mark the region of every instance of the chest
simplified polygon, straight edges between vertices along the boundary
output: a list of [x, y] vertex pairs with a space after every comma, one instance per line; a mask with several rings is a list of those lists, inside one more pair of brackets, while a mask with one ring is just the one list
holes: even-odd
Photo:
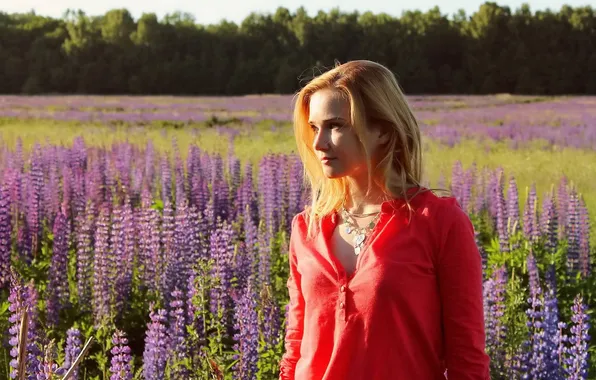
[[343, 267], [347, 275], [350, 276], [354, 273], [358, 257], [355, 253], [353, 239], [354, 236], [347, 234], [347, 232], [338, 225], [333, 232], [331, 240], [331, 254], [334, 255]]

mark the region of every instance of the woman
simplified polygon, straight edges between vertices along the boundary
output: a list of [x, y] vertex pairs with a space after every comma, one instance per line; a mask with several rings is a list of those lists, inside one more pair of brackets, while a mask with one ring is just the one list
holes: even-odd
[[285, 351], [280, 364], [280, 379], [316, 380], [390, 380], [445, 379], [447, 370], [449, 380], [489, 379], [489, 358], [485, 352], [481, 257], [475, 243], [473, 227], [468, 217], [453, 197], [439, 197], [421, 185], [421, 141], [419, 127], [393, 74], [382, 65], [368, 61], [352, 61], [336, 67], [315, 78], [298, 93], [294, 113], [294, 130], [299, 152], [312, 193], [312, 205], [293, 218], [290, 242], [290, 275], [287, 282], [290, 298], [285, 339]]

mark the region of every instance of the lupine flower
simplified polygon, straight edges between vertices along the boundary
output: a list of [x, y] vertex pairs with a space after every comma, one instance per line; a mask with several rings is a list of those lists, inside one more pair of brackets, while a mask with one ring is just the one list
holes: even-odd
[[500, 246], [502, 252], [509, 252], [509, 234], [508, 223], [509, 217], [507, 211], [506, 203], [503, 194], [503, 187], [502, 183], [503, 175], [500, 171], [499, 179], [496, 186], [495, 193], [496, 191], [496, 196], [495, 200], [496, 204], [496, 224], [497, 230]]
[[553, 191], [549, 195], [545, 196], [543, 202], [543, 207], [540, 221], [541, 229], [541, 234], [546, 237], [545, 247], [550, 254], [555, 253], [558, 243], [558, 222], [555, 201]]
[[145, 380], [160, 380], [165, 378], [165, 372], [167, 356], [168, 339], [167, 332], [167, 318], [165, 309], [160, 309], [156, 311], [151, 311], [150, 316], [151, 321], [148, 325], [145, 340], [145, 349], [143, 355], [143, 375]]
[[172, 292], [171, 297], [172, 300], [170, 304], [168, 338], [168, 354], [167, 358], [168, 366], [172, 371], [173, 378], [188, 378], [188, 373], [181, 363], [188, 355], [188, 347], [186, 341], [186, 328], [187, 316], [185, 310], [184, 293], [177, 289]]
[[47, 318], [50, 325], [56, 326], [59, 321], [59, 313], [67, 305], [69, 298], [69, 291], [67, 275], [68, 265], [69, 233], [70, 229], [68, 220], [63, 210], [56, 215], [53, 231], [54, 236], [52, 257], [49, 272], [49, 277], [47, 307]]
[[80, 307], [84, 308], [85, 311], [90, 310], [89, 306], [91, 301], [92, 270], [93, 238], [93, 231], [95, 228], [95, 208], [93, 202], [88, 202], [84, 214], [77, 216], [76, 231], [76, 246], [77, 268], [76, 275], [77, 285], [77, 289]]
[[536, 278], [531, 282], [530, 297], [528, 300], [530, 307], [526, 312], [528, 319], [527, 325], [530, 331], [530, 335], [524, 346], [526, 350], [525, 365], [524, 370], [532, 379], [546, 379], [546, 374], [547, 358], [548, 352], [544, 327], [545, 313], [541, 287], [537, 280], [537, 270], [532, 255], [529, 260], [529, 266], [534, 274], [529, 276]]
[[234, 350], [238, 352], [236, 358], [238, 361], [234, 367], [235, 378], [242, 379], [251, 379], [255, 378], [258, 370], [257, 361], [258, 363], [258, 348], [259, 334], [258, 327], [259, 325], [256, 299], [257, 295], [255, 290], [252, 285], [252, 281], [248, 281], [248, 285], [244, 291], [236, 307], [234, 328], [239, 332], [234, 336], [234, 340], [237, 342], [234, 346]]
[[98, 324], [110, 315], [110, 285], [111, 265], [109, 247], [109, 238], [110, 228], [109, 230], [110, 211], [108, 205], [103, 205], [100, 210], [100, 213], [97, 221], [95, 233], [94, 273], [93, 284], [93, 311], [96, 323]]
[[[62, 367], [65, 373], [69, 370], [76, 360], [81, 351], [82, 347], [81, 340], [81, 334], [79, 330], [75, 328], [70, 328], [67, 332], [66, 346], [64, 352], [64, 361]], [[78, 377], [79, 370], [78, 367], [74, 369], [71, 379], [75, 380], [79, 378]]]
[[[119, 246], [114, 248], [120, 255], [115, 256], [117, 259], [115, 267], [117, 271], [116, 274], [115, 305], [118, 313], [122, 313], [128, 302], [131, 290], [132, 282], [132, 274], [134, 262], [135, 240], [135, 232], [133, 215], [129, 199], [127, 197], [121, 210], [121, 225], [119, 230], [117, 231], [119, 235], [117, 243]], [[117, 217], [117, 212], [113, 215]]]
[[11, 206], [10, 199], [10, 195], [4, 187], [0, 186], [0, 289], [1, 289], [8, 285], [10, 277], [11, 255], [11, 242], [12, 222], [10, 212]]
[[161, 197], [164, 204], [172, 201], [172, 185], [171, 170], [169, 161], [167, 156], [163, 156], [161, 163], [161, 182], [162, 186]]
[[487, 351], [493, 360], [494, 368], [497, 372], [501, 373], [505, 370], [501, 366], [503, 362], [504, 356], [503, 348], [506, 331], [505, 326], [502, 320], [505, 310], [505, 287], [507, 279], [506, 268], [503, 266], [495, 269], [491, 278], [484, 282], [484, 295], [483, 295], [485, 322], [485, 329], [487, 333], [486, 341]]
[[130, 354], [130, 349], [128, 345], [128, 340], [125, 333], [122, 331], [116, 330], [113, 336], [112, 342], [114, 346], [111, 350], [112, 357], [111, 361], [111, 365], [109, 369], [110, 373], [110, 380], [132, 380], [132, 358]]
[[536, 193], [535, 184], [532, 184], [528, 194], [523, 214], [523, 231], [525, 236], [528, 241], [535, 242], [539, 241], [540, 234], [537, 217], [537, 197]]
[[23, 313], [28, 313], [27, 351], [26, 366], [27, 379], [32, 380], [36, 379], [35, 372], [36, 374], [39, 364], [39, 355], [42, 353], [37, 345], [38, 341], [37, 330], [37, 307], [38, 295], [32, 282], [25, 285], [22, 284], [20, 278], [12, 274], [11, 278], [10, 293], [8, 298], [10, 315], [8, 320], [9, 324], [9, 343], [12, 347], [10, 351], [11, 360], [10, 365], [11, 369], [10, 376], [14, 380], [18, 375], [18, 336]]
[[519, 198], [517, 186], [514, 176], [510, 177], [507, 195], [507, 204], [508, 226], [508, 232], [510, 236], [515, 234], [519, 228], [520, 217], [519, 216]]
[[567, 258], [567, 266], [568, 272], [573, 278], [579, 269], [580, 234], [579, 227], [579, 200], [575, 189], [571, 189], [568, 200], [567, 218], [567, 222], [565, 228], [568, 243]]
[[461, 205], [462, 199], [462, 192], [464, 177], [464, 173], [463, 168], [461, 163], [458, 159], [453, 165], [452, 170], [451, 182], [450, 187], [451, 192], [455, 197]]
[[36, 372], [36, 380], [54, 380], [58, 376], [62, 377], [65, 373], [64, 369], [58, 365], [56, 361], [57, 357], [55, 345], [53, 341], [50, 341], [50, 344], [47, 345], [44, 352], [43, 359], [39, 362], [37, 371]]
[[556, 201], [557, 207], [557, 220], [561, 222], [559, 223], [558, 238], [563, 240], [565, 232], [565, 221], [567, 221], [567, 212], [569, 208], [568, 201], [569, 201], [569, 197], [567, 185], [567, 179], [565, 175], [561, 179], [557, 192], [557, 197]]
[[546, 365], [545, 371], [548, 375], [549, 380], [563, 380], [563, 366], [562, 356], [565, 343], [566, 337], [562, 332], [561, 323], [559, 320], [559, 314], [555, 290], [547, 286], [544, 295], [544, 326], [546, 349], [545, 359]]
[[566, 372], [568, 380], [572, 380], [587, 379], [589, 354], [588, 351], [588, 345], [590, 338], [588, 332], [590, 327], [589, 318], [585, 311], [586, 306], [583, 302], [583, 297], [579, 294], [574, 299], [574, 303], [572, 307], [572, 315], [571, 319], [573, 323], [570, 328], [571, 332], [569, 339], [570, 347], [568, 348], [566, 360]]
[[219, 281], [217, 285], [212, 287], [211, 292], [211, 311], [213, 315], [217, 315], [219, 307], [226, 311], [231, 310], [231, 298], [228, 289], [230, 289], [231, 282], [234, 275], [233, 271], [234, 239], [234, 232], [231, 225], [224, 221], [221, 227], [217, 228], [211, 235], [210, 246], [211, 257], [214, 261], [214, 265], [212, 269], [212, 276]]
[[590, 227], [589, 214], [582, 196], [579, 200], [579, 222], [578, 220], [579, 227], [578, 231], [579, 261], [579, 268], [584, 278], [589, 276], [591, 267], [590, 260]]
[[271, 232], [266, 226], [264, 222], [261, 222], [258, 228], [258, 243], [257, 241], [258, 249], [258, 282], [263, 285], [270, 284], [271, 280], [271, 261], [270, 257], [271, 247]]
[[38, 143], [36, 143], [31, 157], [31, 168], [29, 172], [27, 207], [27, 219], [31, 241], [31, 252], [34, 256], [40, 247], [41, 231], [41, 222], [43, 218], [41, 204], [41, 199], [44, 182], [42, 167], [41, 149]]

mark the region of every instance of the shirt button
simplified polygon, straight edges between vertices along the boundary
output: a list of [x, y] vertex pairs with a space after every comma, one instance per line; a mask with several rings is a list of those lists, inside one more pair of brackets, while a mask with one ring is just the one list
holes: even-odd
[[343, 309], [344, 307], [344, 303], [342, 302], [340, 302], [340, 308]]
[[342, 291], [340, 292], [345, 292], [346, 288], [343, 284], [340, 289]]

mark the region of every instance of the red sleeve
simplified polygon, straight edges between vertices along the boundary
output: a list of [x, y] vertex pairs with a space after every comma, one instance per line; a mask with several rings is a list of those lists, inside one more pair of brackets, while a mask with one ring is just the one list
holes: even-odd
[[301, 232], [297, 221], [298, 215], [293, 218], [289, 247], [289, 267], [290, 271], [287, 283], [290, 298], [289, 307], [287, 318], [285, 340], [285, 352], [282, 357], [280, 364], [280, 380], [294, 380], [294, 373], [297, 362], [300, 356], [300, 349], [303, 333], [304, 319], [304, 301], [300, 287], [301, 276], [297, 269], [296, 250], [296, 241], [297, 235]]
[[438, 272], [439, 288], [441, 300], [447, 370], [448, 380], [485, 380], [490, 379], [489, 363], [490, 359], [485, 350], [485, 332], [483, 302], [483, 290], [481, 257], [474, 236], [474, 228], [468, 216], [461, 208], [454, 198], [450, 198], [445, 207], [438, 211], [444, 213], [436, 220], [441, 220], [446, 224], [440, 229], [443, 230], [440, 249], [438, 253]]

